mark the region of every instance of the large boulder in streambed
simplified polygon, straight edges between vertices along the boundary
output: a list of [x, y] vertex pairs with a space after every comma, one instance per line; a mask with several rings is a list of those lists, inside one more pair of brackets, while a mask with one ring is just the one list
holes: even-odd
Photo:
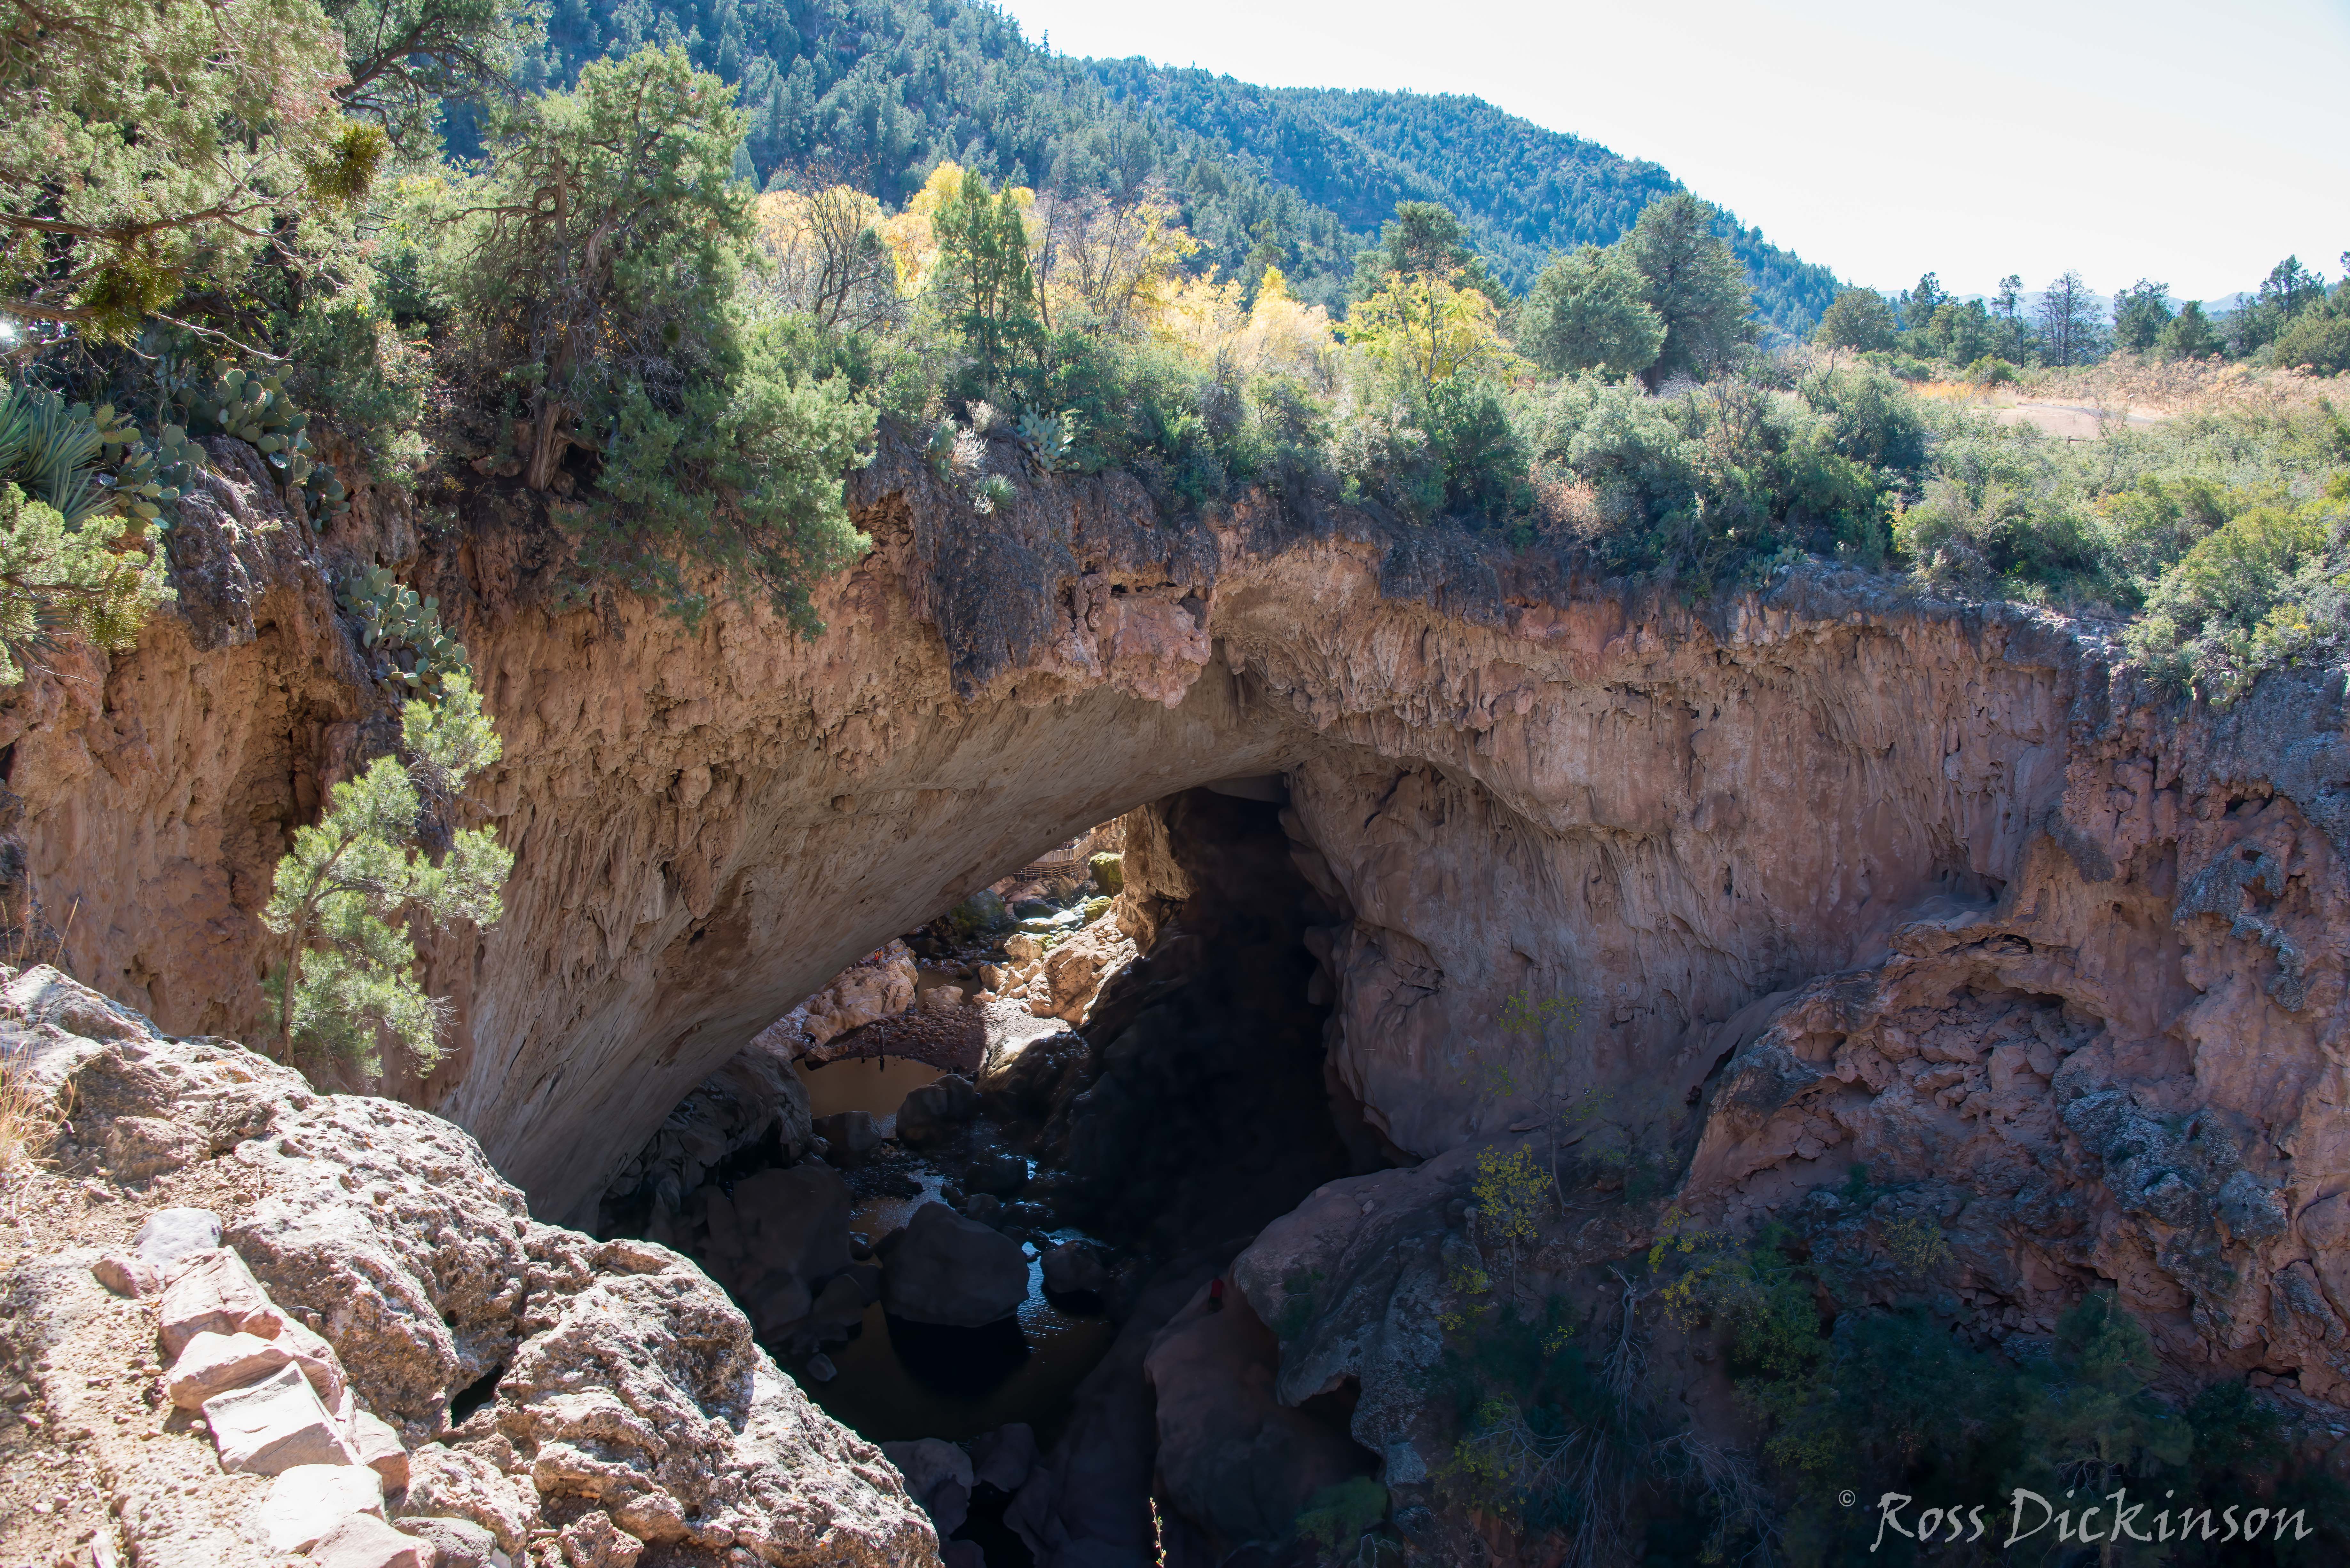
[[930, 1084], [909, 1091], [896, 1115], [896, 1136], [905, 1146], [917, 1147], [943, 1142], [954, 1136], [979, 1113], [979, 1094], [968, 1079], [955, 1075], [946, 1075]]
[[928, 1203], [916, 1210], [908, 1225], [885, 1241], [882, 1301], [888, 1314], [916, 1324], [976, 1328], [1011, 1316], [1026, 1298], [1029, 1282], [1028, 1262], [1019, 1245], [995, 1230], [962, 1217], [941, 1204]]

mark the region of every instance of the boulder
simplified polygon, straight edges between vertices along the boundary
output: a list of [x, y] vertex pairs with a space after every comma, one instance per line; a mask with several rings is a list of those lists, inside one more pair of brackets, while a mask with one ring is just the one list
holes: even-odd
[[164, 1376], [165, 1395], [177, 1408], [196, 1410], [215, 1396], [258, 1382], [278, 1368], [292, 1364], [293, 1358], [283, 1345], [244, 1333], [223, 1334], [209, 1331], [197, 1334], [185, 1346]]
[[1091, 1048], [1083, 1036], [1065, 1029], [990, 1054], [980, 1085], [992, 1111], [1014, 1118], [1040, 1123], [1049, 1117], [1091, 1062]]
[[188, 1256], [221, 1246], [222, 1224], [217, 1215], [208, 1210], [194, 1208], [171, 1208], [156, 1211], [149, 1217], [133, 1238], [131, 1249], [138, 1258], [162, 1272]]
[[398, 1531], [370, 1514], [348, 1514], [311, 1548], [308, 1556], [309, 1568], [437, 1568], [439, 1553], [432, 1542]]
[[936, 1013], [951, 1012], [962, 1007], [964, 1000], [964, 992], [961, 987], [941, 985], [934, 987], [923, 995], [921, 1008], [925, 1013]]
[[1004, 1195], [1016, 1191], [1029, 1180], [1029, 1162], [1024, 1158], [1003, 1148], [983, 1148], [974, 1153], [960, 1172], [963, 1186], [972, 1192]]
[[203, 1137], [174, 1122], [154, 1117], [123, 1116], [113, 1118], [105, 1137], [108, 1165], [118, 1180], [142, 1181], [185, 1167], [203, 1156], [207, 1147]]
[[508, 1561], [487, 1531], [470, 1521], [442, 1517], [400, 1519], [394, 1526], [400, 1532], [416, 1537], [432, 1544], [438, 1552], [438, 1568], [511, 1568]]
[[850, 1168], [861, 1164], [878, 1149], [883, 1138], [876, 1120], [868, 1113], [860, 1110], [851, 1110], [819, 1118], [813, 1123], [816, 1134], [827, 1140], [834, 1164]]
[[894, 940], [843, 971], [754, 1040], [753, 1045], [791, 1055], [805, 1054], [816, 1061], [826, 1059], [825, 1046], [838, 1035], [867, 1023], [904, 1012], [913, 1002], [919, 975], [913, 954], [902, 940]]
[[198, 1334], [234, 1334], [244, 1331], [264, 1340], [275, 1339], [285, 1322], [235, 1251], [215, 1248], [192, 1254], [165, 1291], [159, 1307], [159, 1334], [165, 1352], [175, 1359]]
[[161, 1288], [161, 1276], [155, 1267], [132, 1253], [109, 1252], [91, 1266], [92, 1276], [114, 1294], [133, 1299], [155, 1295]]
[[574, 1568], [631, 1568], [643, 1551], [643, 1542], [621, 1531], [603, 1510], [590, 1510], [564, 1528], [558, 1537], [565, 1561]]
[[338, 1426], [298, 1368], [289, 1364], [255, 1384], [215, 1396], [201, 1406], [224, 1470], [276, 1475], [298, 1464], [343, 1465], [355, 1463]]
[[941, 1204], [929, 1203], [918, 1208], [889, 1257], [882, 1282], [882, 1301], [889, 1313], [912, 1323], [968, 1327], [983, 1326], [1012, 1315], [1027, 1295], [1028, 1267], [1017, 1243], [985, 1226], [958, 1215]]
[[1053, 1247], [1043, 1254], [1041, 1262], [1045, 1290], [1061, 1294], [1089, 1293], [1099, 1296], [1108, 1289], [1110, 1274], [1097, 1248], [1084, 1241], [1070, 1241]]
[[1024, 1423], [1010, 1423], [972, 1439], [970, 1450], [975, 1480], [1010, 1494], [1024, 1484], [1035, 1467], [1039, 1449], [1033, 1428]]
[[1280, 1538], [1316, 1491], [1363, 1472], [1363, 1457], [1341, 1422], [1326, 1423], [1300, 1409], [1280, 1404], [1273, 1393], [1283, 1346], [1240, 1291], [1225, 1291], [1222, 1310], [1211, 1310], [1205, 1287], [1152, 1341], [1143, 1367], [1155, 1396], [1159, 1473], [1166, 1498], [1207, 1532], [1222, 1555], [1247, 1540]]
[[511, 1555], [519, 1554], [536, 1519], [537, 1494], [526, 1480], [517, 1482], [476, 1453], [433, 1444], [420, 1448], [411, 1455], [409, 1484], [395, 1511], [399, 1518], [453, 1518], [469, 1521], [486, 1531], [498, 1549]]
[[948, 1074], [928, 1085], [912, 1089], [905, 1096], [896, 1116], [896, 1131], [899, 1141], [910, 1147], [920, 1147], [945, 1141], [977, 1115], [980, 1108], [978, 1093], [968, 1078]]
[[882, 1452], [905, 1478], [909, 1492], [931, 1515], [937, 1532], [942, 1540], [965, 1521], [974, 1480], [972, 1460], [959, 1446], [937, 1438], [880, 1444]]
[[284, 1552], [305, 1552], [352, 1513], [381, 1516], [384, 1493], [380, 1478], [374, 1470], [363, 1467], [307, 1463], [279, 1473], [257, 1511], [255, 1522], [274, 1551]]
[[1002, 1199], [989, 1193], [978, 1193], [968, 1197], [961, 1207], [962, 1212], [968, 1218], [991, 1227], [998, 1226], [1003, 1219], [1005, 1207]]
[[349, 1424], [348, 1445], [359, 1463], [376, 1471], [387, 1490], [401, 1490], [408, 1485], [410, 1470], [409, 1455], [396, 1429], [370, 1413], [361, 1410], [354, 1414]]
[[1118, 895], [1124, 888], [1123, 856], [1118, 853], [1097, 853], [1088, 857], [1088, 867], [1093, 882], [1104, 894]]

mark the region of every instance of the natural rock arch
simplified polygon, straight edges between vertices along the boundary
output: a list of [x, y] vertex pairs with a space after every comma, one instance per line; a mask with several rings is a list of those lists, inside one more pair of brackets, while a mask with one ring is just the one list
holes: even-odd
[[[2283, 703], [2227, 733], [2117, 702], [2095, 645], [2026, 613], [1903, 602], [1866, 578], [1804, 576], [1703, 608], [1567, 584], [1507, 555], [1253, 504], [1211, 519], [1169, 522], [1130, 480], [1039, 481], [983, 521], [907, 453], [889, 452], [855, 488], [874, 553], [822, 590], [823, 637], [795, 642], [767, 617], [725, 607], [690, 634], [644, 603], [609, 597], [566, 609], [539, 586], [546, 539], [484, 500], [459, 545], [419, 540], [393, 513], [326, 541], [234, 527], [235, 486], [180, 535], [183, 607], [132, 657], [36, 684], [16, 702], [11, 786], [26, 799], [29, 869], [50, 910], [73, 909], [73, 968], [184, 1032], [246, 1033], [258, 1002], [252, 917], [284, 833], [380, 722], [321, 583], [336, 553], [407, 561], [464, 628], [508, 751], [482, 803], [518, 857], [502, 925], [435, 951], [432, 981], [460, 1006], [452, 1064], [412, 1092], [469, 1127], [543, 1214], [577, 1217], [684, 1090], [838, 966], [1090, 823], [1170, 792], [1229, 775], [1285, 773], [1307, 864], [1353, 917], [1329, 935], [1341, 1074], [1396, 1146], [1429, 1157], [1537, 1116], [1561, 1086], [1617, 1096], [1617, 1116], [1687, 1149], [1698, 1136], [1687, 1101], [1768, 1017], [1756, 1002], [1872, 962], [1921, 914], [2026, 950], [1997, 960], [2135, 1041], [2177, 1041], [2216, 952], [2257, 942], [2172, 922], [2176, 890], [2229, 836], [2179, 825], [2236, 794], [2291, 794], [2270, 824], [2314, 870], [2294, 895], [2321, 923], [2339, 912], [2322, 820], [2340, 768], [2324, 705]], [[1817, 1158], [1764, 1107], [1715, 1107], [1708, 1171]], [[1498, 1023], [1512, 996], [1578, 998], [1583, 1024], [1547, 1064]], [[2262, 1022], [2286, 1059], [2316, 1061], [2319, 999]], [[2216, 1069], [2253, 1117], [2289, 1121], [2300, 1106]], [[1738, 1116], [1789, 1148], [1724, 1155]]]

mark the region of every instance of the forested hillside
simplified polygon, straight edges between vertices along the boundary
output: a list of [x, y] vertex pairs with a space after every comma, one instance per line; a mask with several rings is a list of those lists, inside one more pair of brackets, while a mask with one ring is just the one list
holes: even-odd
[[[1553, 252], [1619, 239], [1645, 206], [1682, 188], [1664, 169], [1529, 123], [1473, 98], [1261, 88], [1202, 71], [1054, 57], [1024, 38], [1014, 20], [971, 0], [629, 0], [609, 10], [580, 0], [557, 0], [549, 20], [547, 51], [525, 76], [528, 86], [567, 87], [588, 60], [650, 44], [681, 43], [696, 64], [734, 85], [750, 126], [743, 169], [763, 184], [811, 172], [852, 182], [897, 205], [941, 159], [1037, 188], [1126, 193], [1156, 178], [1177, 198], [1186, 229], [1205, 246], [1196, 264], [1234, 275], [1280, 265], [1297, 296], [1342, 311], [1356, 254], [1400, 201], [1435, 201], [1456, 213], [1492, 276], [1514, 293], [1526, 289]], [[1808, 330], [1835, 294], [1835, 279], [1720, 213], [1717, 227], [1749, 269], [1762, 323], [1794, 335]]]

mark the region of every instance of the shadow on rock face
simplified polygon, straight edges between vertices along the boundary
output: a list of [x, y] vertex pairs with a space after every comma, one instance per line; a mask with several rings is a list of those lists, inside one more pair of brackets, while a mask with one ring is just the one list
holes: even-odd
[[892, 1345], [910, 1375], [940, 1392], [959, 1398], [978, 1398], [991, 1392], [1022, 1366], [1031, 1351], [1017, 1318], [1010, 1317], [976, 1328], [916, 1323], [892, 1315], [886, 1318]]

